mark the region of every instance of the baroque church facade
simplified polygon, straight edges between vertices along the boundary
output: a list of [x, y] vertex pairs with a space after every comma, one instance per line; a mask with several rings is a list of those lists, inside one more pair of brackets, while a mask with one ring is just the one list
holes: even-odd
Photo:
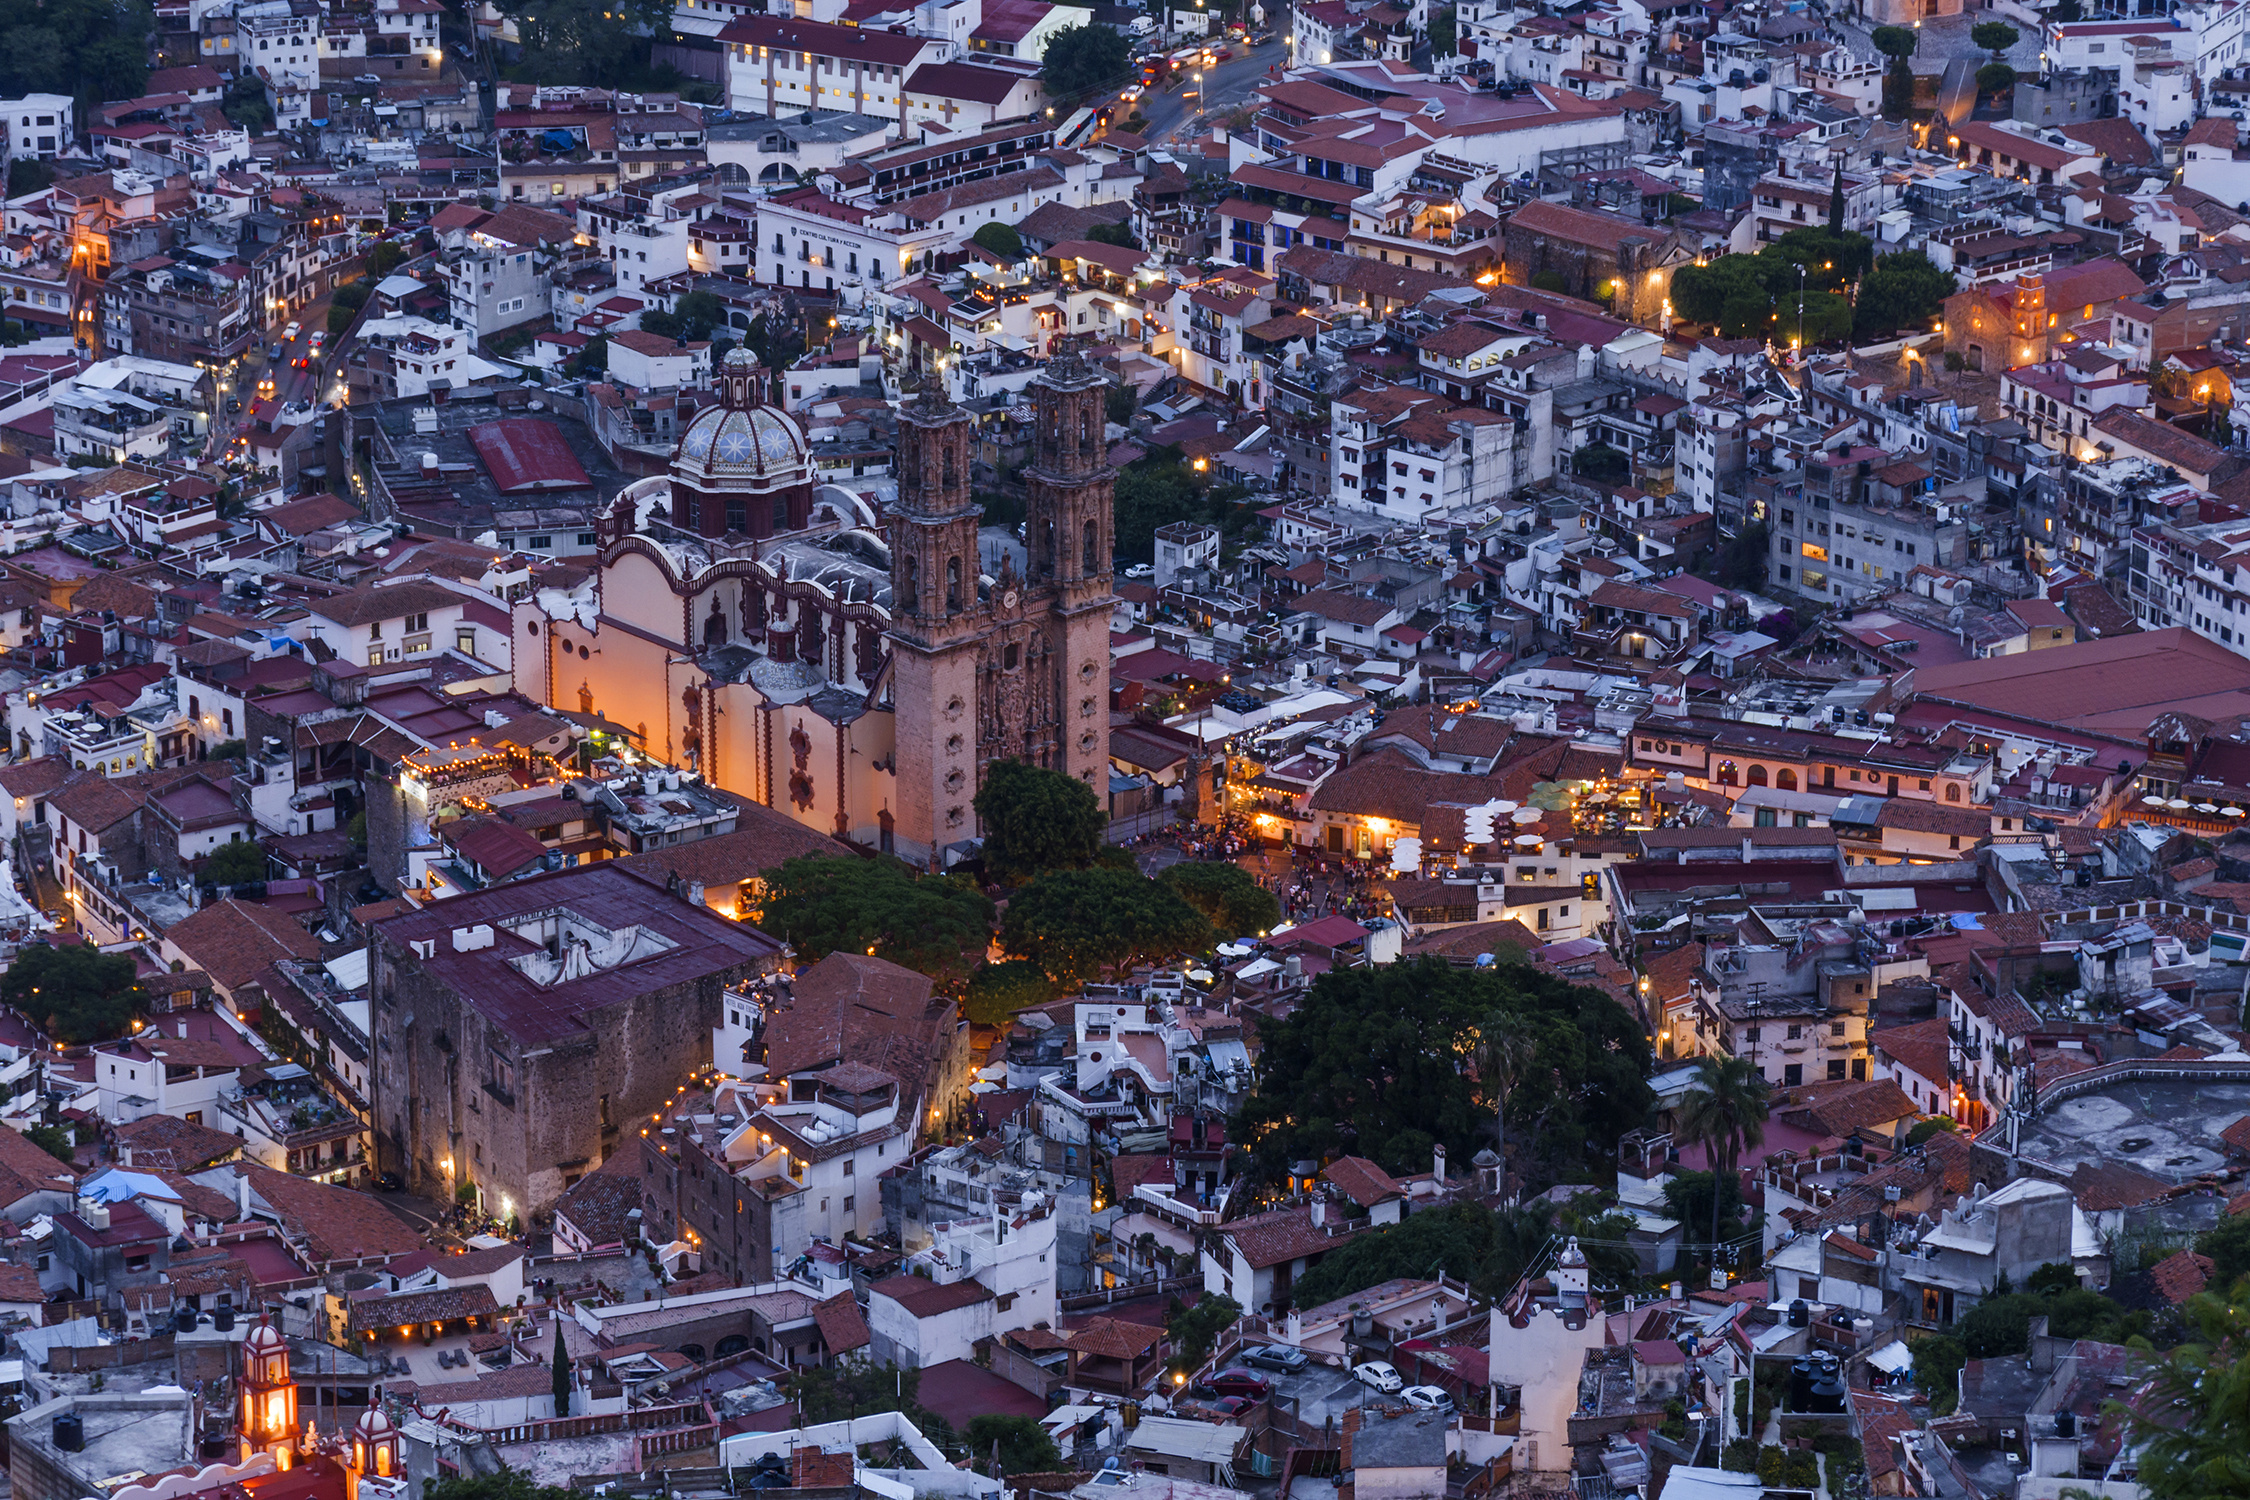
[[1079, 777], [1106, 799], [1114, 478], [1104, 456], [1105, 376], [1074, 355], [1056, 359], [1027, 387], [1034, 414], [1023, 559], [980, 538], [969, 473], [976, 417], [938, 391], [925, 389], [900, 411], [895, 501], [886, 508], [818, 478], [799, 423], [769, 402], [767, 375], [739, 348], [721, 364], [718, 401], [688, 423], [667, 473], [631, 484], [598, 516], [599, 564], [590, 591], [533, 597], [516, 605], [517, 685], [556, 707], [602, 715], [643, 750], [817, 830], [940, 866], [978, 834], [972, 800], [990, 762], [1016, 757]]

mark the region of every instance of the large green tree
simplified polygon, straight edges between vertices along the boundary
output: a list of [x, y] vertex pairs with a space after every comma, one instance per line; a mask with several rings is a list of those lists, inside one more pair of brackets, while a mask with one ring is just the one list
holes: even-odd
[[1166, 1334], [1174, 1346], [1173, 1368], [1192, 1371], [1204, 1364], [1221, 1333], [1241, 1317], [1243, 1310], [1231, 1297], [1206, 1293], [1191, 1307], [1177, 1306], [1167, 1319]]
[[568, 1486], [547, 1486], [537, 1483], [527, 1471], [505, 1467], [496, 1472], [472, 1472], [447, 1475], [442, 1473], [428, 1482], [423, 1492], [425, 1500], [574, 1500], [582, 1493]]
[[962, 1008], [964, 1018], [974, 1024], [1006, 1027], [1020, 1010], [1050, 1002], [1055, 997], [1055, 985], [1039, 966], [1025, 959], [985, 963], [971, 975], [965, 990]]
[[1104, 849], [1108, 823], [1106, 808], [1092, 788], [1068, 774], [1008, 759], [991, 764], [973, 802], [984, 832], [983, 857], [987, 873], [999, 882], [1016, 884], [1050, 871], [1083, 868], [1096, 863]]
[[662, 337], [698, 341], [710, 339], [714, 330], [726, 327], [727, 308], [713, 292], [693, 291], [680, 296], [671, 311], [653, 309], [642, 312], [640, 320], [642, 330]]
[[1043, 57], [1041, 75], [1049, 94], [1059, 97], [1122, 89], [1131, 79], [1132, 44], [1124, 35], [1106, 25], [1065, 26], [1049, 37]]
[[1954, 275], [1935, 266], [1922, 250], [1906, 250], [1882, 257], [1860, 284], [1853, 318], [1858, 334], [1885, 333], [1924, 325], [1942, 310], [1945, 298], [1953, 293], [1957, 284]]
[[976, 1471], [995, 1477], [1033, 1473], [1052, 1473], [1063, 1467], [1063, 1456], [1050, 1435], [1036, 1419], [1027, 1416], [986, 1412], [971, 1418], [961, 1435]]
[[262, 846], [253, 841], [236, 839], [218, 847], [207, 859], [201, 872], [199, 883], [214, 886], [233, 886], [264, 880], [268, 873], [266, 853]]
[[122, 954], [104, 955], [88, 943], [66, 943], [24, 947], [0, 980], [0, 1000], [18, 1009], [53, 1040], [72, 1045], [101, 1041], [123, 1035], [147, 1001], [131, 958]]
[[1042, 876], [1012, 894], [1001, 921], [1000, 938], [1007, 952], [1033, 961], [1060, 986], [1073, 987], [1097, 979], [1102, 973], [1142, 962], [1159, 963], [1208, 948], [1213, 936], [1209, 923], [1171, 888], [1131, 870], [1102, 866], [1084, 870], [1062, 870]]
[[[1503, 1099], [1509, 1133], [1553, 1172], [1582, 1162], [1588, 1149], [1606, 1153], [1621, 1133], [1641, 1124], [1650, 1096], [1644, 1079], [1650, 1048], [1637, 1021], [1608, 996], [1523, 965], [1467, 971], [1430, 957], [1416, 962], [1334, 970], [1320, 977], [1289, 1017], [1265, 1025], [1256, 1088], [1235, 1115], [1231, 1137], [1248, 1145], [1258, 1175], [1279, 1182], [1292, 1162], [1358, 1153], [1395, 1172], [1427, 1171], [1433, 1145], [1444, 1143], [1452, 1161], [1465, 1164], [1493, 1135], [1492, 1125]], [[1531, 1060], [1510, 1084], [1479, 1076], [1475, 1064], [1486, 1029], [1505, 1026], [1519, 1037]]]
[[1167, 867], [1157, 878], [1208, 920], [1217, 936], [1225, 940], [1264, 934], [1281, 923], [1278, 899], [1247, 871], [1232, 862], [1207, 862], [1187, 861]]
[[1725, 337], [1767, 336], [1772, 328], [1771, 317], [1775, 307], [1773, 287], [1768, 283], [1776, 265], [1756, 255], [1725, 255], [1703, 265], [1682, 266], [1674, 273], [1670, 294], [1676, 313], [1691, 322], [1712, 325]]
[[1891, 59], [1883, 85], [1882, 112], [1888, 119], [1902, 119], [1912, 110], [1915, 81], [1911, 58], [1918, 45], [1918, 34], [1910, 27], [1882, 26], [1874, 29], [1870, 38], [1878, 50]]
[[1793, 228], [1758, 252], [1760, 259], [1782, 267], [1772, 285], [1794, 291], [1803, 272], [1803, 283], [1809, 291], [1841, 291], [1850, 280], [1864, 273], [1872, 259], [1872, 241], [1857, 233], [1833, 231], [1824, 226]]
[[1977, 24], [1971, 28], [1971, 39], [1974, 45], [1991, 53], [1996, 61], [2019, 41], [2020, 35], [2016, 28], [2003, 22], [1994, 21]]
[[149, 40], [153, 24], [153, 7], [135, 0], [0, 0], [0, 85], [13, 97], [36, 91], [70, 93], [83, 105], [140, 96], [147, 76]]
[[952, 876], [920, 875], [896, 859], [806, 855], [766, 872], [759, 926], [791, 944], [801, 961], [811, 963], [833, 951], [873, 954], [943, 981], [959, 978], [986, 946], [994, 908], [989, 898], [965, 880]]
[[628, 79], [644, 68], [652, 39], [670, 39], [672, 7], [661, 0], [497, 0], [503, 13], [515, 20], [527, 57], [536, 58], [542, 82], [611, 86]]
[[[1291, 1285], [1291, 1305], [1300, 1311], [1332, 1303], [1390, 1279], [1427, 1279], [1440, 1273], [1468, 1284], [1479, 1297], [1494, 1302], [1505, 1296], [1558, 1234], [1586, 1233], [1590, 1238], [1622, 1243], [1631, 1226], [1628, 1220], [1558, 1208], [1545, 1201], [1497, 1211], [1473, 1200], [1413, 1214], [1394, 1225], [1359, 1235], [1323, 1256], [1319, 1263]], [[1607, 1246], [1584, 1246], [1597, 1278], [1605, 1284], [1622, 1284], [1634, 1275], [1632, 1254]]]
[[2245, 1289], [2240, 1283], [2222, 1292], [2216, 1288], [2191, 1299], [2185, 1308], [2191, 1336], [2156, 1368], [2151, 1383], [2131, 1396], [2124, 1408], [2138, 1460], [2137, 1481], [2153, 1500], [2250, 1500], [2250, 1309], [2239, 1294]]

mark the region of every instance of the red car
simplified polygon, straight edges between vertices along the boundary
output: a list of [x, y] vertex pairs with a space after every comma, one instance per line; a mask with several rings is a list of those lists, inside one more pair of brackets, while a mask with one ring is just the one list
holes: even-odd
[[1270, 1383], [1244, 1368], [1234, 1367], [1219, 1372], [1203, 1383], [1220, 1397], [1237, 1396], [1258, 1400], [1266, 1399], [1271, 1393]]

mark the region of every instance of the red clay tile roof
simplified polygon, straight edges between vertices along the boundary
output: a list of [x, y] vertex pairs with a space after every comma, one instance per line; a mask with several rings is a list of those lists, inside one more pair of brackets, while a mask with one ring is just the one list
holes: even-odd
[[2155, 1264], [2150, 1273], [2156, 1292], [2176, 1307], [2206, 1288], [2214, 1263], [2211, 1257], [2183, 1249]]
[[1320, 1175], [1335, 1186], [1361, 1208], [1371, 1208], [1376, 1204], [1402, 1195], [1401, 1185], [1372, 1161], [1355, 1156], [1345, 1156], [1330, 1164]]
[[816, 1305], [814, 1312], [816, 1322], [829, 1355], [839, 1355], [872, 1344], [871, 1333], [853, 1295], [848, 1290]]
[[1253, 1268], [1263, 1268], [1322, 1253], [1349, 1241], [1361, 1226], [1339, 1226], [1333, 1214], [1322, 1227], [1312, 1225], [1309, 1207], [1302, 1206], [1275, 1210], [1221, 1226], [1220, 1233]]
[[2125, 1163], [2105, 1162], [2101, 1163], [2082, 1163], [2074, 1169], [2068, 1182], [2082, 1211], [2095, 1213], [2132, 1207], [2154, 1201], [2169, 1192], [2170, 1185]]
[[1142, 1356], [1155, 1346], [1162, 1336], [1162, 1330], [1154, 1326], [1107, 1318], [1094, 1318], [1081, 1328], [1064, 1334], [1064, 1341], [1074, 1352], [1128, 1361]]

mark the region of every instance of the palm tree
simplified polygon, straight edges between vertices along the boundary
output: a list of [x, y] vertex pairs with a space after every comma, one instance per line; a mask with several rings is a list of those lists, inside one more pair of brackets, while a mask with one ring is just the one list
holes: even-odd
[[1500, 1158], [1500, 1188], [1504, 1195], [1507, 1189], [1507, 1157], [1505, 1111], [1509, 1093], [1534, 1061], [1534, 1043], [1519, 1017], [1506, 1012], [1495, 1012], [1477, 1032], [1471, 1061], [1477, 1077], [1490, 1087], [1493, 1101], [1496, 1136], [1496, 1153]]
[[1677, 1131], [1683, 1142], [1707, 1146], [1713, 1171], [1712, 1267], [1718, 1265], [1721, 1173], [1733, 1181], [1742, 1150], [1762, 1144], [1764, 1127], [1770, 1112], [1769, 1083], [1748, 1059], [1704, 1054], [1694, 1063], [1695, 1080], [1682, 1104]]

